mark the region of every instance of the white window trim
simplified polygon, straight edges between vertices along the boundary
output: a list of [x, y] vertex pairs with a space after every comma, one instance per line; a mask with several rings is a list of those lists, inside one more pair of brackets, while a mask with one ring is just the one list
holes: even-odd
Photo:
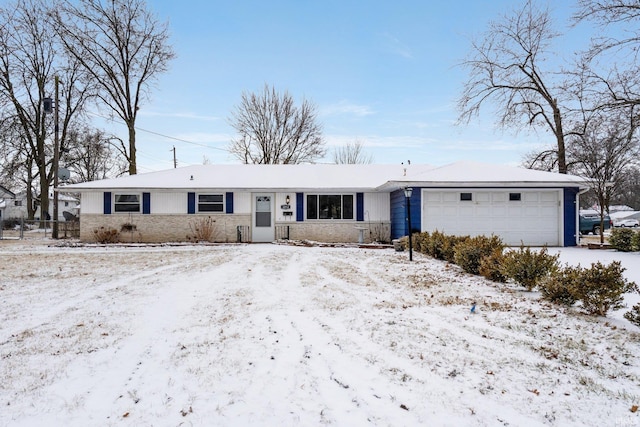
[[[212, 215], [216, 215], [225, 214], [226, 206], [226, 196], [224, 192], [205, 192], [201, 193], [196, 193], [195, 208], [197, 213]], [[219, 211], [200, 211], [200, 196], [213, 196], [222, 196], [222, 200], [219, 204], [218, 202], [214, 203], [205, 203], [211, 205], [221, 204], [223, 208]]]
[[[114, 193], [113, 197], [113, 201], [112, 212], [115, 214], [123, 214], [142, 213], [142, 206], [143, 202], [142, 193]], [[138, 200], [138, 211], [117, 211], [116, 206], [119, 205], [133, 205], [134, 203], [117, 203], [118, 196], [137, 196]]]

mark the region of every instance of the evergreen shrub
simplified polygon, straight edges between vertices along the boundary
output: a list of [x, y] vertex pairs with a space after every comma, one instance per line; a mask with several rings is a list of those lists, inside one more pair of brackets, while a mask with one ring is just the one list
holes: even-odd
[[619, 251], [624, 252], [630, 252], [634, 250], [633, 243], [633, 238], [636, 233], [637, 232], [629, 228], [619, 227], [621, 228], [614, 228], [611, 232], [609, 239], [609, 244], [614, 248]]
[[504, 249], [504, 244], [498, 236], [492, 235], [491, 237], [483, 236], [477, 236], [468, 238], [455, 244], [454, 251], [454, 262], [462, 268], [467, 273], [478, 275], [481, 261], [483, 258], [491, 256], [494, 251]]
[[553, 255], [549, 255], [545, 246], [539, 252], [523, 245], [517, 250], [508, 251], [505, 255], [502, 263], [504, 275], [524, 287], [530, 291], [543, 279], [555, 271], [558, 267], [558, 262], [559, 254]]
[[578, 300], [582, 301], [582, 307], [587, 313], [596, 315], [605, 316], [609, 310], [623, 308], [623, 294], [634, 291], [638, 291], [638, 287], [634, 282], [630, 282], [625, 279], [622, 274], [625, 270], [619, 261], [615, 261], [606, 266], [599, 262], [593, 263], [589, 269], [583, 269], [575, 287], [575, 294]]

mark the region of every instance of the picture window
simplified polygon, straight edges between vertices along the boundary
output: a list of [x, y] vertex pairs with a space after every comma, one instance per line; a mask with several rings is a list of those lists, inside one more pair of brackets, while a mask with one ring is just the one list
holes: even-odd
[[307, 219], [353, 219], [354, 205], [354, 198], [352, 194], [343, 194], [345, 195], [335, 194], [328, 195], [320, 194], [311, 195], [307, 195]]

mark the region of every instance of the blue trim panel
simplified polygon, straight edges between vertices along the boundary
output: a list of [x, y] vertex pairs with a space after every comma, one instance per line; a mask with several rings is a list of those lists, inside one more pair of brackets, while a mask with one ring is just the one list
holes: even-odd
[[364, 221], [364, 193], [356, 193], [356, 221]]
[[[396, 239], [409, 234], [407, 223], [407, 217], [406, 200], [403, 189], [392, 192], [390, 196], [391, 234], [391, 239]], [[421, 232], [421, 219], [422, 215], [421, 208], [421, 188], [414, 187], [410, 200], [411, 214], [411, 228], [413, 232]]]
[[296, 193], [296, 221], [300, 222], [304, 221], [304, 194], [302, 193]]
[[111, 204], [112, 197], [112, 193], [110, 192], [104, 192], [103, 195], [103, 212], [106, 216], [107, 215], [111, 214], [111, 208], [112, 202]]
[[233, 214], [234, 210], [234, 193], [232, 192], [226, 192], [225, 196], [226, 204], [226, 214]]
[[577, 245], [578, 235], [578, 231], [576, 226], [578, 215], [577, 196], [579, 192], [579, 188], [563, 188], [564, 203], [563, 210], [564, 234], [563, 232], [564, 240], [564, 245], [565, 247]]
[[188, 195], [188, 214], [195, 214], [196, 202], [195, 192], [189, 192]]
[[150, 193], [146, 192], [142, 192], [142, 206], [143, 210], [142, 213], [145, 214], [150, 214]]

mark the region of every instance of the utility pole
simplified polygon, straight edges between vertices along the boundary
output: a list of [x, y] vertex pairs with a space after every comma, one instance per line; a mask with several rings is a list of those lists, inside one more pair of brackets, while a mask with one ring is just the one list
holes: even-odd
[[175, 146], [174, 145], [172, 149], [173, 153], [173, 156], [174, 168], [177, 168], [176, 150]]
[[54, 202], [53, 211], [53, 219], [52, 238], [58, 239], [58, 179], [59, 157], [59, 123], [58, 125], [59, 117], [59, 78], [56, 74], [55, 79], [55, 88], [54, 133], [54, 150], [53, 169], [54, 181], [53, 204]]

